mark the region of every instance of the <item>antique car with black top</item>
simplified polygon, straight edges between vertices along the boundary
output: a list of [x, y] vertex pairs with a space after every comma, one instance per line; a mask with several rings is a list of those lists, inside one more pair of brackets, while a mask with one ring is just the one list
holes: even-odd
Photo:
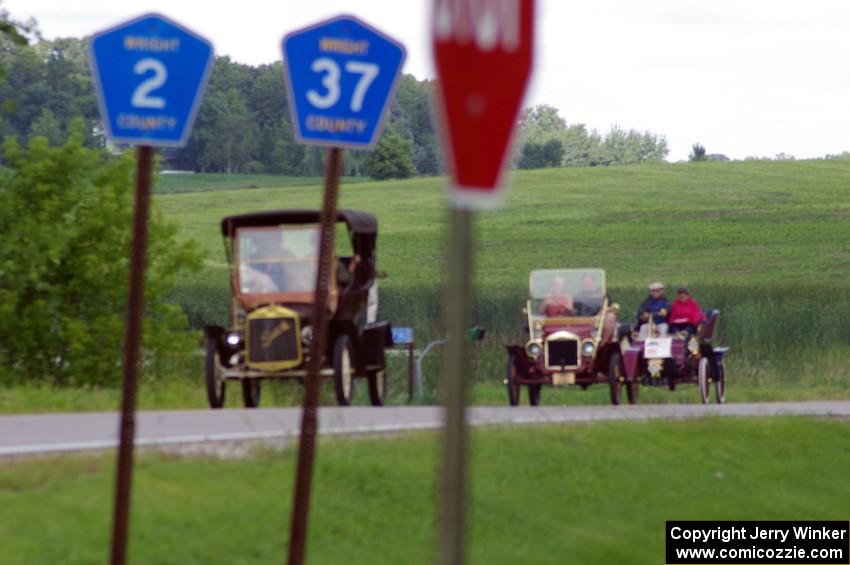
[[514, 406], [519, 405], [521, 389], [526, 388], [530, 405], [539, 405], [542, 386], [578, 386], [585, 389], [594, 384], [608, 384], [612, 404], [620, 404], [624, 391], [629, 404], [637, 403], [637, 383], [624, 373], [620, 348], [617, 333], [619, 306], [610, 302], [606, 289], [605, 272], [600, 269], [533, 270], [529, 277], [529, 296], [525, 307], [527, 343], [507, 345], [507, 365], [505, 383], [507, 387], [509, 403]]
[[[277, 210], [229, 216], [221, 221], [231, 289], [229, 327], [205, 326], [205, 376], [209, 405], [213, 408], [223, 407], [227, 381], [239, 381], [245, 407], [258, 407], [262, 380], [268, 379], [291, 379], [304, 382], [310, 341], [314, 333], [311, 325], [318, 261], [320, 212], [316, 210]], [[341, 405], [350, 405], [356, 378], [368, 380], [369, 397], [372, 405], [382, 405], [386, 397], [385, 348], [392, 346], [390, 322], [377, 320], [376, 259], [377, 220], [373, 215], [361, 211], [339, 210], [337, 218], [337, 233], [347, 231], [348, 238], [338, 236], [327, 305], [328, 327], [321, 377], [333, 377], [337, 402]], [[344, 255], [337, 254], [341, 247], [347, 248]]]

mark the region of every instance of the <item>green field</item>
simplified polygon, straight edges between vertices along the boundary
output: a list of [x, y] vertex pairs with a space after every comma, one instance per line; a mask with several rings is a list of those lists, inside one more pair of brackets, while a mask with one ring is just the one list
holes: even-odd
[[[848, 421], [783, 418], [750, 420], [714, 419], [680, 422], [663, 421], [479, 430], [472, 433], [468, 550], [471, 564], [519, 563], [652, 564], [664, 562], [664, 520], [843, 520], [850, 505], [850, 483], [846, 480], [850, 451], [841, 448], [850, 433]], [[293, 482], [294, 450], [263, 452], [243, 460], [188, 459], [161, 455], [142, 456], [136, 468], [130, 551], [132, 563], [270, 563], [284, 560]], [[430, 563], [434, 546], [437, 434], [415, 434], [397, 438], [319, 441], [307, 558], [310, 563]], [[4, 563], [85, 564], [103, 562], [108, 554], [113, 456], [29, 460], [0, 465], [0, 542]]]
[[[850, 202], [850, 161], [801, 161], [664, 164], [618, 167], [517, 171], [503, 210], [477, 214], [477, 233], [475, 321], [489, 329], [489, 340], [475, 347], [473, 402], [504, 403], [504, 341], [524, 341], [521, 327], [528, 272], [534, 268], [604, 267], [613, 300], [621, 304], [626, 318], [631, 317], [649, 282], [660, 278], [671, 288], [686, 282], [701, 305], [721, 309], [718, 341], [732, 347], [728, 360], [729, 401], [850, 398]], [[379, 217], [378, 268], [389, 275], [380, 281], [382, 314], [396, 325], [415, 327], [419, 346], [442, 334], [439, 320], [446, 214], [443, 178], [342, 184], [340, 206], [370, 211]], [[229, 294], [219, 222], [224, 215], [256, 210], [320, 206], [322, 188], [278, 182], [283, 177], [257, 176], [257, 189], [230, 189], [234, 177], [253, 178], [247, 175], [163, 175], [156, 201], [166, 215], [182, 224], [182, 236], [197, 240], [206, 256], [204, 271], [182, 279], [172, 298], [184, 307], [194, 328], [225, 321]], [[108, 391], [93, 401], [67, 401], [64, 392], [44, 388], [0, 391], [0, 411], [108, 408], [117, 407], [115, 391]], [[176, 364], [169, 382], [141, 398], [141, 406], [149, 408], [183, 406], [187, 388], [195, 387], [202, 405], [200, 359], [192, 358]], [[605, 390], [543, 392], [544, 404], [606, 403]], [[438, 400], [439, 350], [425, 363], [426, 403]], [[674, 393], [643, 389], [643, 402], [693, 402], [698, 397], [693, 389]], [[403, 362], [394, 359], [392, 380], [393, 402], [403, 401]], [[290, 386], [262, 403], [290, 404], [301, 396], [297, 387]], [[25, 409], [14, 399], [26, 397]]]
[[[209, 192], [227, 190], [264, 188], [292, 186], [310, 186], [320, 184], [323, 180], [319, 177], [300, 177], [279, 175], [207, 173], [172, 173], [170, 174], [161, 174], [155, 188], [156, 194], [174, 194], [192, 192]], [[369, 178], [357, 177], [344, 177], [344, 182], [349, 183], [364, 182]]]
[[[730, 400], [804, 397], [843, 398], [850, 396], [850, 253], [846, 243], [850, 220], [850, 163], [835, 161], [676, 164], [515, 172], [509, 198], [502, 210], [477, 215], [476, 320], [491, 330], [491, 342], [478, 349], [474, 379], [485, 388], [474, 396], [483, 400], [502, 393], [486, 391], [487, 384], [498, 386], [504, 372], [503, 340], [522, 340], [520, 328], [527, 276], [530, 269], [591, 266], [605, 268], [612, 296], [630, 317], [651, 281], [659, 278], [672, 287], [686, 282], [701, 305], [722, 309], [719, 340], [733, 347], [729, 362]], [[379, 268], [390, 276], [381, 282], [382, 311], [394, 324], [414, 326], [421, 343], [440, 334], [439, 315], [446, 217], [442, 178], [344, 185], [340, 206], [367, 210], [379, 216]], [[217, 224], [223, 215], [251, 210], [321, 205], [319, 187], [280, 188], [161, 196], [158, 203], [184, 226], [183, 233], [199, 241], [208, 255], [206, 272], [184, 281], [175, 294], [195, 325], [224, 320], [228, 295], [223, 255]], [[429, 398], [433, 399], [439, 363], [429, 363]], [[553, 395], [558, 402], [575, 403], [581, 395], [566, 392]], [[659, 401], [673, 400], [676, 395], [660, 394]]]

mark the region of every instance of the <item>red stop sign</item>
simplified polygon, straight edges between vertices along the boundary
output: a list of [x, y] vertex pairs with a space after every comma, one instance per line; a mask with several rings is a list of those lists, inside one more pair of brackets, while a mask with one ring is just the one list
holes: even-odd
[[495, 207], [501, 201], [503, 172], [508, 163], [512, 138], [532, 67], [534, 16], [534, 0], [434, 0], [433, 27], [433, 47], [438, 79], [438, 105], [449, 170], [453, 180], [450, 192], [452, 202], [458, 207], [471, 208]]

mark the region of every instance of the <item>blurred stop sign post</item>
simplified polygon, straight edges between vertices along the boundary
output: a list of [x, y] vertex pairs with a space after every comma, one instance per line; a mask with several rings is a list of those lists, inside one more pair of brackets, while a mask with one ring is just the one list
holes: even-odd
[[304, 396], [288, 557], [289, 565], [301, 565], [304, 561], [316, 436], [320, 372], [327, 328], [326, 317], [337, 208], [339, 182], [342, 164], [342, 148], [371, 149], [377, 141], [382, 128], [387, 105], [392, 97], [406, 53], [403, 46], [355, 17], [342, 15], [288, 34], [283, 38], [282, 45], [286, 83], [296, 140], [301, 143], [328, 147], [320, 231], [319, 261], [312, 321], [314, 336], [310, 345]]
[[94, 35], [90, 45], [90, 61], [102, 121], [107, 138], [114, 143], [138, 145], [132, 246], [130, 262], [128, 303], [124, 352], [121, 413], [114, 507], [111, 558], [113, 564], [125, 564], [131, 495], [137, 379], [144, 301], [144, 275], [146, 262], [148, 213], [154, 146], [183, 147], [188, 140], [207, 81], [213, 58], [213, 48], [210, 42], [162, 15], [152, 13], [140, 16]]
[[432, 18], [433, 50], [438, 80], [438, 106], [443, 144], [451, 178], [448, 193], [450, 212], [447, 286], [444, 299], [444, 319], [449, 336], [443, 371], [443, 391], [446, 408], [446, 425], [442, 458], [442, 479], [439, 501], [438, 563], [447, 565], [463, 563], [466, 428], [465, 407], [469, 367], [467, 341], [462, 338], [470, 320], [473, 257], [472, 212], [477, 209], [491, 209], [499, 206], [505, 195], [504, 171], [510, 159], [510, 149], [517, 118], [522, 105], [532, 66], [534, 19], [534, 0], [434, 0]]

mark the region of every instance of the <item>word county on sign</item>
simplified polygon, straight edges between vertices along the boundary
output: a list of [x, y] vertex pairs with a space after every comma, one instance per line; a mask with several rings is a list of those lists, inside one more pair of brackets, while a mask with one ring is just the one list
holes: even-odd
[[353, 16], [340, 16], [284, 36], [282, 44], [286, 79], [296, 139], [301, 143], [319, 145], [367, 149], [374, 145], [380, 133], [387, 103], [392, 98], [405, 54], [403, 46]]
[[98, 99], [107, 137], [114, 142], [143, 145], [182, 146], [187, 142], [213, 59], [213, 47], [208, 41], [166, 17], [156, 14], [147, 14], [94, 35], [90, 48], [90, 56]]

